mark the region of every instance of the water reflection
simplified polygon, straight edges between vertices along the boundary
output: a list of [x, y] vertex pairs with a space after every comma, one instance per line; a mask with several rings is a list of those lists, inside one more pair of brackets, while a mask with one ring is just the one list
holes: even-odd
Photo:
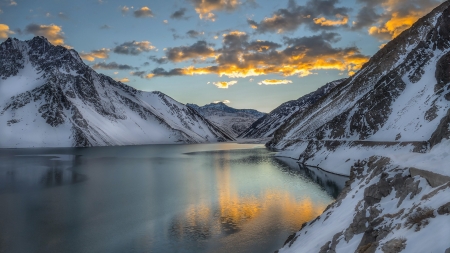
[[74, 184], [82, 182], [86, 180], [86, 176], [72, 171], [72, 168], [78, 163], [81, 158], [79, 155], [56, 155], [43, 155], [39, 156], [29, 155], [24, 156], [24, 155], [15, 156], [4, 163], [0, 165], [0, 192], [18, 191], [59, 186], [70, 184]]
[[293, 173], [300, 174], [312, 180], [316, 183], [323, 187], [323, 189], [327, 191], [333, 198], [336, 198], [345, 186], [345, 182], [349, 179], [348, 177], [326, 172], [326, 171], [319, 169], [321, 168], [306, 166], [307, 165], [297, 163], [297, 161], [293, 159], [282, 157], [276, 157], [276, 159], [285, 164], [289, 166]]
[[0, 252], [227, 252], [272, 252], [280, 247], [289, 234], [299, 229], [302, 223], [313, 219], [323, 211], [343, 185], [340, 181], [333, 182], [332, 176], [301, 167], [294, 161], [274, 158], [273, 153], [265, 149], [259, 149], [231, 150], [235, 145], [220, 144], [220, 148], [230, 148], [230, 150], [198, 152], [209, 149], [207, 145], [152, 146], [132, 147], [112, 147], [88, 149], [60, 149], [0, 150], [0, 204]]

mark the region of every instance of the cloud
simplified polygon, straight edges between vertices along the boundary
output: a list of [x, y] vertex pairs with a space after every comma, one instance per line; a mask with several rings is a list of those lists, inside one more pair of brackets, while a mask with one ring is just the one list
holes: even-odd
[[289, 84], [293, 82], [290, 80], [283, 80], [271, 79], [267, 79], [265, 80], [264, 80], [258, 83], [260, 85], [272, 85]]
[[383, 41], [390, 40], [398, 36], [402, 32], [410, 27], [420, 18], [428, 13], [442, 2], [441, 0], [375, 0], [357, 0], [364, 5], [359, 11], [353, 24], [352, 29], [355, 30], [366, 28], [369, 34]]
[[164, 56], [164, 57], [159, 58], [155, 56], [150, 56], [149, 59], [154, 62], [160, 64], [165, 64], [169, 62], [167, 57]]
[[211, 102], [216, 104], [219, 103], [221, 103], [228, 104], [232, 102], [229, 100], [221, 100], [223, 101], [217, 100], [219, 101], [215, 101]]
[[106, 63], [104, 62], [100, 62], [102, 63], [97, 63], [92, 66], [93, 69], [97, 69], [112, 70], [129, 70], [136, 69], [136, 68], [129, 65], [123, 64], [119, 64], [115, 62]]
[[99, 50], [94, 50], [89, 53], [82, 52], [80, 53], [79, 54], [82, 59], [93, 62], [96, 58], [101, 59], [105, 59], [109, 57], [109, 55], [110, 49], [104, 48], [103, 48]]
[[126, 6], [124, 6], [120, 8], [122, 14], [125, 15], [129, 12], [130, 8]]
[[17, 2], [13, 1], [15, 0], [10, 0], [9, 6], [17, 6]]
[[134, 12], [134, 16], [138, 18], [145, 17], [154, 17], [154, 15], [152, 11], [149, 7], [145, 6], [135, 11]]
[[187, 36], [189, 36], [191, 38], [196, 38], [204, 34], [204, 32], [200, 32], [193, 30], [188, 30], [190, 31], [186, 32]]
[[[250, 19], [247, 21], [251, 28], [252, 28], [258, 33], [264, 33], [271, 32], [282, 33], [295, 30], [302, 25], [306, 26], [310, 29], [314, 31], [328, 29], [333, 29], [338, 25], [347, 25], [349, 8], [341, 7], [335, 7], [339, 0], [311, 0], [307, 2], [305, 6], [298, 5], [294, 0], [289, 0], [287, 8], [278, 9], [273, 13], [271, 17], [267, 17], [259, 23]], [[337, 17], [343, 18], [340, 22], [334, 21], [334, 23], [327, 17]]]
[[5, 24], [0, 24], [0, 39], [6, 39], [8, 38], [10, 34], [14, 34], [14, 32], [9, 30], [9, 26]]
[[146, 78], [161, 77], [162, 77], [181, 76], [189, 74], [187, 70], [185, 69], [177, 68], [167, 71], [165, 69], [161, 68], [155, 68], [151, 73], [146, 75]]
[[231, 86], [237, 83], [237, 81], [231, 81], [227, 82], [225, 81], [222, 81], [218, 82], [213, 82], [213, 84], [219, 88], [223, 89], [227, 89]]
[[195, 10], [199, 15], [200, 19], [215, 21], [215, 16], [214, 11], [232, 11], [238, 8], [241, 3], [239, 0], [190, 0], [190, 1], [194, 6]]
[[123, 78], [121, 79], [114, 79], [117, 81], [124, 83], [126, 83], [130, 81], [128, 78]]
[[206, 41], [201, 40], [197, 42], [190, 46], [185, 46], [170, 48], [166, 49], [166, 56], [169, 61], [176, 62], [180, 62], [193, 59], [199, 59], [203, 60], [209, 57], [215, 57], [215, 52], [213, 48], [208, 46]]
[[113, 49], [113, 52], [118, 54], [133, 55], [138, 55], [144, 52], [148, 52], [157, 48], [148, 41], [143, 41], [139, 42], [135, 41], [131, 41], [129, 42], [125, 42], [117, 46]]
[[32, 34], [36, 36], [42, 36], [46, 37], [49, 41], [51, 43], [55, 45], [63, 45], [64, 43], [64, 39], [65, 39], [63, 35], [62, 28], [59, 26], [53, 24], [49, 25], [44, 25], [34, 24], [35, 23], [27, 25], [24, 31], [26, 33]]
[[324, 17], [316, 18], [313, 19], [314, 23], [319, 25], [322, 26], [335, 26], [344, 25], [348, 23], [348, 16], [344, 16], [339, 14], [336, 14], [336, 18], [337, 16], [338, 20], [329, 20]]
[[[217, 49], [210, 48], [204, 56], [213, 58], [213, 65], [201, 67], [191, 66], [170, 70], [158, 69], [158, 71], [153, 71], [149, 78], [161, 76], [167, 77], [177, 75], [194, 75], [215, 74], [219, 76], [227, 76], [231, 78], [240, 78], [254, 76], [273, 74], [277, 74], [283, 76], [306, 76], [312, 74], [314, 70], [333, 69], [352, 73], [360, 69], [363, 63], [367, 62], [369, 57], [361, 54], [360, 50], [356, 46], [341, 48], [335, 47], [331, 44], [341, 40], [338, 33], [323, 32], [318, 35], [293, 38], [284, 37], [284, 48], [279, 44], [268, 41], [249, 41], [249, 37], [246, 33], [238, 31], [232, 31], [223, 35], [222, 47]], [[182, 50], [178, 48], [167, 55], [169, 60], [175, 62], [191, 59], [199, 56], [195, 53], [185, 55]], [[205, 41], [202, 45], [206, 45]]]
[[185, 15], [185, 14], [187, 10], [186, 8], [182, 8], [178, 10], [171, 14], [170, 18], [173, 19], [179, 19], [177, 20], [186, 19], [184, 20], [188, 19]]
[[131, 72], [129, 73], [133, 76], [137, 76], [143, 78], [146, 76], [146, 72], [144, 71], [137, 71], [135, 72]]
[[112, 28], [110, 26], [105, 24], [106, 25], [101, 26], [100, 29], [107, 30]]

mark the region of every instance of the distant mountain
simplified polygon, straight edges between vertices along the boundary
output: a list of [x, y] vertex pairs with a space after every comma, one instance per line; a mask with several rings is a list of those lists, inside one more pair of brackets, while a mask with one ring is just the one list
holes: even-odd
[[344, 78], [339, 80], [333, 81], [326, 84], [315, 91], [308, 94], [296, 100], [292, 100], [284, 103], [279, 106], [263, 117], [262, 117], [255, 122], [247, 129], [238, 136], [244, 138], [250, 138], [254, 139], [259, 138], [272, 137], [274, 132], [279, 128], [292, 116], [297, 113], [301, 113], [310, 106], [315, 103], [322, 97], [327, 94], [332, 89], [345, 80]]
[[187, 104], [187, 106], [193, 108], [206, 118], [218, 126], [225, 131], [231, 136], [236, 137], [246, 129], [254, 122], [260, 118], [265, 116], [267, 114], [251, 109], [237, 109], [230, 107], [220, 101], [219, 103], [214, 103], [208, 104], [204, 106], [200, 106], [193, 104]]
[[142, 92], [104, 75], [97, 73], [83, 62], [76, 51], [52, 45], [44, 37], [36, 37], [28, 41], [21, 41], [9, 38], [0, 45], [0, 147], [76, 147], [162, 143], [190, 143], [211, 142], [232, 140], [232, 137], [211, 123], [196, 111], [159, 92]]

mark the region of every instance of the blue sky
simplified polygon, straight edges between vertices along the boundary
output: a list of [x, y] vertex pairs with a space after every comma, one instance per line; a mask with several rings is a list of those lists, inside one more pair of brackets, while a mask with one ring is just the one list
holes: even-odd
[[254, 108], [267, 113], [284, 102], [301, 97], [330, 81], [346, 77], [352, 74], [384, 44], [442, 2], [438, 0], [340, 0], [288, 0], [278, 1], [256, 0], [183, 0], [149, 1], [89, 0], [77, 1], [55, 0], [0, 0], [0, 42], [11, 36], [26, 41], [36, 35], [46, 36], [53, 44], [71, 47], [78, 51], [86, 63], [101, 72], [138, 89], [148, 91], [159, 90], [183, 103], [194, 103], [202, 105], [216, 101], [226, 101], [234, 108]]

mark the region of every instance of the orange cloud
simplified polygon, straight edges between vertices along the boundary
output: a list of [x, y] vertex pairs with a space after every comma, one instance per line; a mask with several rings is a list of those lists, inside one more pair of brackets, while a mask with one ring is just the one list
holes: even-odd
[[214, 22], [216, 19], [215, 14], [212, 12], [217, 11], [231, 11], [236, 9], [241, 3], [240, 1], [236, 0], [191, 0], [191, 1], [194, 6], [195, 10], [199, 15], [200, 19], [208, 20]]
[[145, 6], [135, 11], [134, 12], [134, 16], [138, 18], [143, 17], [153, 17], [154, 15], [152, 11], [149, 7]]
[[[249, 36], [242, 32], [234, 31], [224, 35], [222, 48], [209, 51], [214, 57], [215, 64], [208, 66], [204, 66], [198, 67], [193, 65], [181, 68], [177, 68], [167, 71], [162, 68], [158, 68], [152, 71], [146, 78], [150, 78], [162, 76], [166, 77], [173, 76], [215, 74], [219, 76], [226, 76], [230, 78], [240, 78], [263, 75], [276, 74], [283, 76], [291, 76], [296, 75], [302, 77], [312, 74], [315, 70], [333, 69], [341, 71], [354, 72], [360, 69], [364, 63], [368, 61], [369, 57], [361, 54], [358, 48], [354, 47], [340, 48], [333, 47], [331, 43], [338, 40], [338, 33], [325, 33], [308, 37], [292, 38], [294, 39], [285, 38], [286, 49], [281, 50], [277, 49], [282, 45], [268, 41], [258, 41], [248, 42]], [[178, 53], [176, 57], [168, 57], [171, 62], [179, 62]]]
[[422, 1], [398, 0], [387, 0], [380, 5], [384, 10], [383, 14], [379, 16], [376, 24], [370, 26], [368, 30], [369, 34], [381, 40], [390, 40], [396, 37], [404, 31], [409, 28], [420, 18], [427, 14], [443, 1]]
[[117, 81], [124, 83], [126, 83], [130, 81], [128, 78], [123, 78], [121, 79], [114, 79]]
[[264, 81], [257, 83], [260, 85], [272, 85], [289, 84], [293, 82], [290, 80], [285, 80], [269, 79], [265, 79], [267, 80], [262, 80]]
[[226, 89], [227, 89], [231, 86], [237, 83], [237, 81], [233, 81], [225, 82], [227, 81], [223, 81], [219, 82], [213, 82], [213, 84], [219, 88]]
[[343, 25], [347, 24], [349, 19], [348, 16], [345, 16], [338, 14], [335, 16], [340, 20], [329, 20], [324, 17], [316, 18], [313, 19], [314, 23], [319, 25], [322, 26], [334, 26]]
[[25, 29], [25, 33], [30, 33], [36, 36], [43, 36], [47, 38], [49, 42], [55, 45], [63, 45], [64, 43], [64, 34], [61, 27], [53, 24], [49, 25], [29, 24]]
[[109, 53], [110, 49], [104, 48], [103, 48], [99, 50], [94, 50], [89, 53], [86, 53], [82, 52], [79, 54], [82, 59], [93, 62], [96, 58], [101, 59], [105, 59], [109, 57]]
[[9, 26], [5, 24], [0, 24], [0, 39], [4, 39], [8, 38], [10, 34], [14, 34], [15, 33], [9, 30]]

